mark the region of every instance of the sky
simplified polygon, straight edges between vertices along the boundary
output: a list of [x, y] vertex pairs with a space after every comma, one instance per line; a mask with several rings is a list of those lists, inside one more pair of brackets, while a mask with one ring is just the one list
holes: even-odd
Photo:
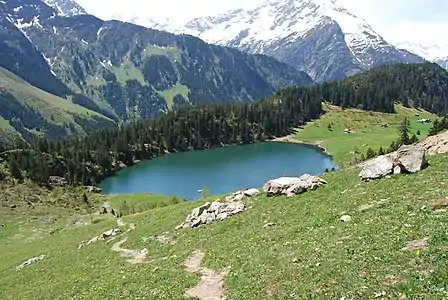
[[[344, 5], [348, 9], [357, 15], [362, 17], [381, 35], [389, 42], [396, 44], [406, 41], [428, 45], [436, 44], [448, 46], [448, 0], [336, 0]], [[145, 15], [156, 20], [169, 19], [175, 24], [181, 24], [196, 17], [212, 15], [236, 8], [249, 8], [267, 0], [146, 0], [75, 0], [90, 13], [104, 19], [116, 18], [120, 15], [129, 20], [133, 15], [138, 16]]]

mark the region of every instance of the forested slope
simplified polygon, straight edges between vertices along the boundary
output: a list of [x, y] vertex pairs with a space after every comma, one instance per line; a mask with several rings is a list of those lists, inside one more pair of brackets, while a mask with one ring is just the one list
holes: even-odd
[[10, 146], [12, 142], [17, 140], [20, 136], [28, 141], [39, 136], [44, 136], [50, 139], [59, 139], [70, 134], [81, 135], [109, 126], [113, 126], [115, 123], [102, 115], [75, 104], [69, 100], [52, 95], [29, 84], [22, 79], [8, 71], [0, 67], [0, 116], [3, 120], [3, 128], [7, 129], [2, 133], [9, 136], [2, 137], [2, 141]]
[[423, 65], [399, 65], [392, 67], [384, 67], [366, 72], [335, 83], [314, 85], [310, 87], [298, 87], [281, 90], [271, 99], [246, 103], [233, 103], [183, 107], [154, 119], [139, 121], [93, 133], [84, 138], [75, 138], [69, 141], [54, 141], [40, 140], [27, 151], [14, 151], [4, 156], [13, 161], [22, 170], [33, 176], [39, 175], [38, 181], [47, 184], [50, 174], [64, 177], [71, 183], [93, 184], [108, 175], [139, 160], [151, 158], [171, 152], [218, 147], [228, 144], [246, 144], [289, 134], [292, 129], [320, 116], [322, 112], [322, 103], [326, 101], [344, 107], [360, 107], [366, 110], [373, 110], [394, 113], [394, 102], [398, 101], [406, 105], [419, 105], [432, 112], [445, 113], [447, 106], [445, 102], [448, 87], [447, 72], [434, 64]]

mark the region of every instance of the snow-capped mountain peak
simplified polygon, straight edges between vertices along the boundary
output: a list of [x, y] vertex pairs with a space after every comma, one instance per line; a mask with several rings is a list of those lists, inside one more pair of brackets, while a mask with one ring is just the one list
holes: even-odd
[[[160, 29], [178, 33], [186, 33], [197, 36], [211, 43], [239, 48], [245, 51], [270, 55], [294, 65], [310, 73], [318, 80], [331, 80], [340, 78], [360, 70], [373, 67], [377, 65], [398, 62], [407, 62], [421, 59], [405, 53], [388, 43], [363, 19], [350, 12], [336, 0], [267, 0], [258, 7], [247, 10], [239, 9], [215, 16], [194, 19], [183, 26], [174, 28], [168, 24], [152, 26]], [[337, 56], [340, 62], [333, 61]], [[339, 70], [329, 70], [335, 67]]]
[[84, 14], [88, 13], [78, 4], [73, 0], [41, 0], [44, 2], [49, 6], [55, 9], [59, 14], [60, 15], [69, 17], [72, 16]]
[[436, 42], [435, 41], [423, 43], [419, 43], [406, 41], [397, 44], [397, 47], [408, 50], [429, 60], [434, 61], [439, 59], [448, 58], [448, 42], [442, 43], [440, 41]]

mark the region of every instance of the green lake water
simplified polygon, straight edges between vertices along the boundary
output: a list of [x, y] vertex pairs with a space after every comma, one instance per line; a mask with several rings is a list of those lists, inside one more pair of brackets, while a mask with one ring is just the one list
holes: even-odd
[[271, 179], [286, 176], [300, 176], [306, 173], [316, 175], [323, 173], [327, 169], [331, 169], [335, 166], [331, 157], [327, 155], [319, 148], [307, 145], [275, 142], [268, 142], [241, 146], [236, 146], [200, 151], [194, 151], [167, 155], [139, 163], [138, 165], [124, 169], [112, 177], [105, 179], [100, 185], [104, 192], [110, 194], [125, 194], [146, 193], [168, 195], [176, 195], [183, 198], [195, 199], [201, 196], [199, 190], [207, 188], [211, 195], [216, 195], [230, 193], [241, 189], [262, 187], [264, 183]]

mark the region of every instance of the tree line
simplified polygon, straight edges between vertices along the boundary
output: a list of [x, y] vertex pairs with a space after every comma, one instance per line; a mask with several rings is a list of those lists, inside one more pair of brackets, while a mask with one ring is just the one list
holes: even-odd
[[[54, 175], [63, 178], [70, 184], [93, 185], [122, 168], [132, 165], [140, 160], [149, 159], [168, 153], [205, 149], [227, 145], [254, 143], [289, 134], [293, 129], [319, 117], [322, 113], [322, 105], [324, 101], [347, 108], [353, 107], [377, 111], [394, 112], [394, 104], [398, 101], [405, 105], [420, 107], [433, 111], [445, 113], [446, 104], [443, 98], [448, 87], [448, 73], [433, 64], [403, 65], [379, 68], [333, 83], [325, 83], [307, 87], [293, 87], [280, 90], [273, 98], [259, 101], [189, 106], [182, 107], [153, 119], [136, 121], [94, 132], [84, 137], [74, 137], [64, 140], [34, 139], [27, 145], [18, 145], [16, 150], [4, 152], [1, 156], [9, 162], [11, 173], [17, 178], [26, 176], [41, 184], [48, 185]], [[384, 151], [393, 150], [403, 144], [411, 143], [414, 138], [402, 134], [399, 141]], [[403, 124], [403, 133], [410, 129], [407, 119]]]
[[114, 128], [104, 129], [82, 138], [74, 138], [66, 140], [55, 140], [39, 139], [31, 142], [26, 149], [6, 152], [12, 175], [21, 180], [20, 174], [25, 174], [33, 180], [42, 184], [49, 184], [51, 176], [63, 177], [71, 184], [90, 185], [124, 167], [133, 165], [137, 160], [150, 159], [168, 153], [205, 149], [236, 144], [247, 144], [289, 134], [292, 129], [320, 116], [322, 109], [321, 100], [301, 99], [294, 89], [288, 89], [275, 99], [258, 101], [250, 103], [219, 104], [184, 107], [154, 119], [137, 121]]

